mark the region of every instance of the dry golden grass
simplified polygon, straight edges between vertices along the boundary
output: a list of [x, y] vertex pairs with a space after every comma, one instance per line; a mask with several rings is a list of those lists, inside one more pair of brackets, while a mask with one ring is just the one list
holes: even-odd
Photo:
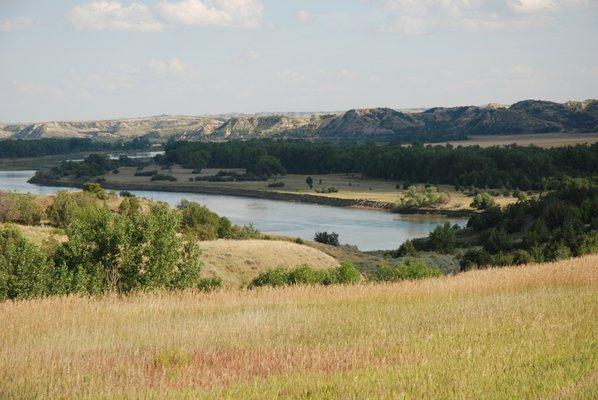
[[120, 398], [255, 398], [399, 398], [470, 399], [595, 398], [598, 388], [598, 255], [550, 264], [479, 271], [432, 280], [375, 286], [301, 287], [248, 291], [232, 290], [206, 294], [190, 292], [98, 298], [53, 298], [0, 304], [0, 398]]
[[447, 142], [455, 146], [472, 146], [476, 145], [481, 147], [502, 146], [510, 145], [514, 143], [521, 146], [526, 146], [533, 145], [545, 148], [560, 147], [581, 144], [592, 144], [598, 142], [598, 133], [547, 133], [544, 134], [507, 135], [472, 136], [470, 140], [455, 141]]
[[218, 240], [214, 241], [199, 242], [203, 253], [201, 257], [204, 262], [203, 274], [207, 277], [216, 277], [221, 278], [226, 286], [238, 287], [247, 284], [262, 271], [282, 266], [290, 268], [303, 264], [307, 264], [314, 268], [328, 268], [338, 265], [338, 261], [325, 253], [314, 248], [286, 241], [270, 240]]

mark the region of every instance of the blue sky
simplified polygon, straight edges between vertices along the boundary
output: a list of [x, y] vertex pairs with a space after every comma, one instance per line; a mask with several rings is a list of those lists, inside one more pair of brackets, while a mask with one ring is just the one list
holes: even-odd
[[379, 106], [401, 108], [513, 102], [530, 98], [563, 101], [598, 97], [598, 0], [195, 0], [106, 0], [86, 1], [64, 0], [0, 0], [0, 121], [6, 122], [111, 118], [154, 115], [276, 111], [327, 111]]

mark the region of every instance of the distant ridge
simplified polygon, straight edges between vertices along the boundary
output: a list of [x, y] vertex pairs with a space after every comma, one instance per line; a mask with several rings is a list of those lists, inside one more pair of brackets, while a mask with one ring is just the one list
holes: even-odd
[[156, 141], [163, 141], [170, 138], [192, 140], [222, 140], [254, 138], [352, 140], [368, 139], [377, 140], [453, 139], [469, 135], [508, 135], [559, 132], [598, 132], [598, 100], [589, 100], [560, 103], [538, 100], [525, 100], [511, 105], [489, 104], [485, 106], [437, 107], [424, 110], [414, 109], [400, 111], [388, 108], [355, 109], [344, 112], [323, 113], [319, 112], [308, 113], [294, 112], [286, 113], [228, 114], [205, 116], [158, 115], [154, 117], [72, 122], [62, 121], [27, 124], [0, 124], [0, 138], [29, 139], [48, 138], [85, 137], [102, 140], [130, 139], [144, 136]]

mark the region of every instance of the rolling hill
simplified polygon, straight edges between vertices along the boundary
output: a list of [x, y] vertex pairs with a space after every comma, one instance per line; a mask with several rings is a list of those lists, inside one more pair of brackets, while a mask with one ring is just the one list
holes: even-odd
[[598, 132], [598, 100], [560, 103], [537, 100], [525, 100], [509, 106], [492, 104], [485, 106], [437, 107], [421, 111], [402, 111], [386, 108], [355, 109], [342, 113], [296, 113], [208, 116], [159, 116], [155, 117], [77, 122], [50, 122], [30, 124], [0, 124], [0, 137], [33, 139], [51, 137], [87, 137], [105, 140], [116, 139], [128, 139], [144, 136], [157, 141], [163, 141], [169, 138], [193, 140], [209, 140], [218, 141], [234, 139], [267, 138], [289, 139], [296, 138], [338, 140], [417, 140], [452, 140], [471, 135], [508, 135], [563, 132]]

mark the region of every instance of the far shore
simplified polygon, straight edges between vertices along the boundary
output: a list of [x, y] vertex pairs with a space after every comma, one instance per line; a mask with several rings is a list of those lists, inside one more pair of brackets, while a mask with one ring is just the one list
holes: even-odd
[[[404, 214], [411, 214], [438, 215], [450, 217], [468, 217], [476, 211], [469, 209], [438, 209], [428, 208], [398, 209], [394, 203], [375, 201], [363, 199], [352, 199], [321, 196], [311, 194], [256, 190], [214, 186], [186, 185], [168, 186], [156, 182], [128, 183], [122, 183], [107, 181], [102, 183], [103, 188], [113, 190], [146, 191], [155, 191], [179, 193], [194, 193], [233, 196], [291, 202], [296, 202], [329, 206], [367, 209]], [[61, 181], [53, 182], [35, 183], [44, 186], [63, 187], [82, 188], [85, 182]]]

